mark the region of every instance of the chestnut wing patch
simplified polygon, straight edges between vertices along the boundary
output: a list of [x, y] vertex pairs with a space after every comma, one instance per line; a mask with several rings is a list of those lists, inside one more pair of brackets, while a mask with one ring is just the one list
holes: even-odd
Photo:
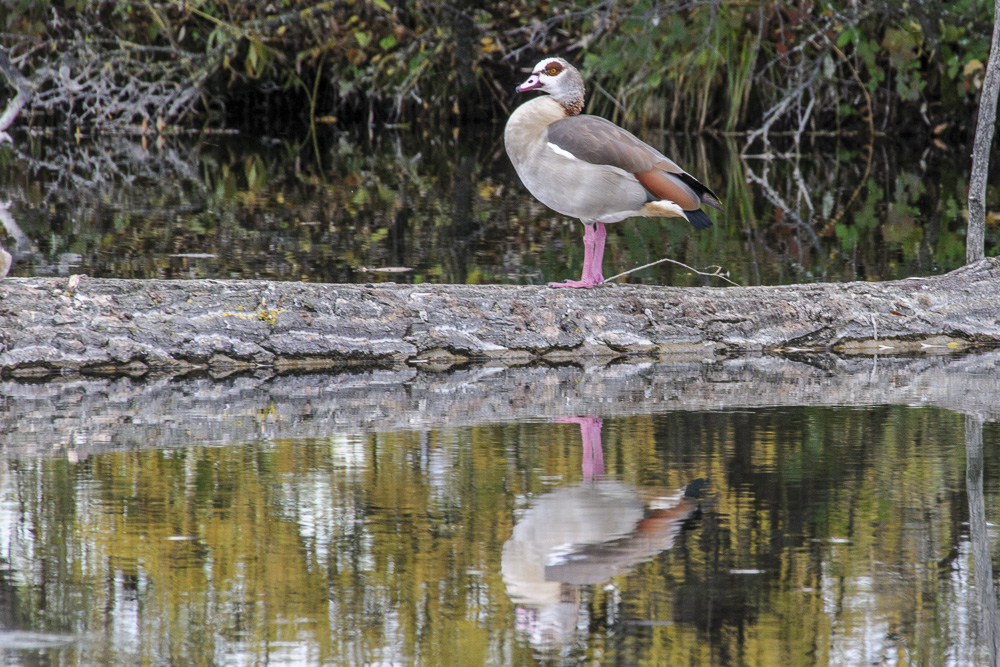
[[673, 174], [655, 168], [643, 173], [636, 174], [636, 178], [646, 191], [658, 199], [672, 201], [689, 211], [700, 207], [701, 201], [697, 194], [687, 185]]

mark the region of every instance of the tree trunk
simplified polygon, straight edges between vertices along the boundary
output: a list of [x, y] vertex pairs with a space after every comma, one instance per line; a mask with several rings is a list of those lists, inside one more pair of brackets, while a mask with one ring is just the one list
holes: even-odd
[[984, 257], [986, 199], [987, 181], [990, 155], [996, 120], [998, 92], [1000, 94], [1000, 0], [995, 0], [993, 37], [980, 101], [976, 133], [974, 143], [968, 205], [969, 210], [967, 240], [967, 263], [978, 261]]

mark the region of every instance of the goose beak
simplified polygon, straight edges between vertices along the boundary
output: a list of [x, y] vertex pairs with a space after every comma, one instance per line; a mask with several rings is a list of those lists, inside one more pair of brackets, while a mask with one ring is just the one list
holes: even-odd
[[516, 92], [520, 93], [529, 91], [540, 87], [541, 85], [540, 77], [536, 74], [533, 73], [525, 82], [516, 87]]

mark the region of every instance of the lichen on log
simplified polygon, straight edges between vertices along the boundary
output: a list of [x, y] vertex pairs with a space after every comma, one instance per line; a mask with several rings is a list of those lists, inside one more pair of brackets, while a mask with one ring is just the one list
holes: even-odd
[[1000, 260], [986, 259], [945, 275], [876, 283], [852, 282], [740, 288], [683, 288], [614, 284], [591, 290], [557, 290], [536, 286], [478, 285], [319, 284], [263, 281], [92, 279], [82, 275], [65, 278], [7, 278], [0, 282], [0, 372], [17, 375], [63, 372], [144, 372], [155, 368], [182, 372], [202, 368], [331, 366], [352, 362], [458, 363], [479, 358], [515, 364], [539, 360], [557, 361], [601, 356], [694, 357], [708, 358], [760, 351], [830, 350], [845, 353], [889, 353], [1000, 342]]

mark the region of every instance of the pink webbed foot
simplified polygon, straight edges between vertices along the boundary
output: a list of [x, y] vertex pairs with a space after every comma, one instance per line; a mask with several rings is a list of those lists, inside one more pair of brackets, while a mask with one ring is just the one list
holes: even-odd
[[605, 223], [597, 222], [593, 224], [585, 224], [584, 244], [585, 252], [581, 280], [569, 280], [560, 283], [554, 282], [547, 283], [550, 288], [591, 288], [599, 285], [603, 282], [602, 265], [606, 234]]
[[590, 288], [595, 287], [601, 284], [601, 281], [588, 280], [584, 279], [585, 280], [569, 280], [562, 282], [549, 282], [547, 287], [554, 288]]

